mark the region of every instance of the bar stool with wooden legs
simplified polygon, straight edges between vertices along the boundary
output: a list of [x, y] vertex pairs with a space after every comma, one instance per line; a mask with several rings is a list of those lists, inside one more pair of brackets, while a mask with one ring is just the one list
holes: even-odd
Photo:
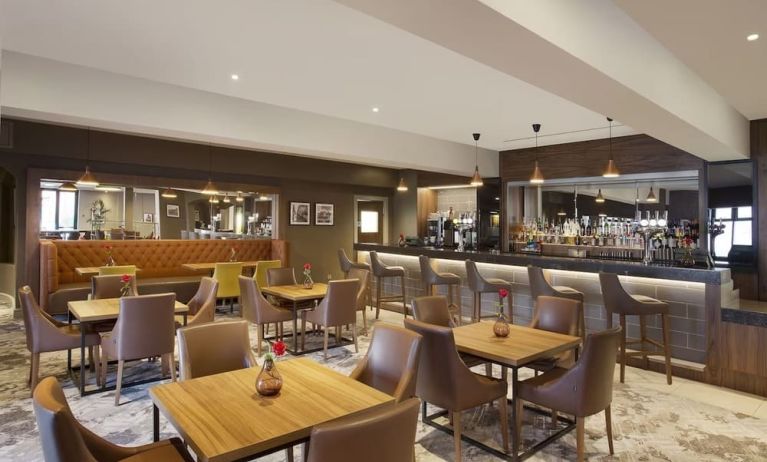
[[584, 300], [584, 294], [570, 287], [564, 286], [553, 286], [549, 281], [546, 274], [542, 268], [529, 265], [528, 269], [529, 285], [534, 306], [539, 296], [545, 296], [563, 298], [579, 301], [579, 319], [578, 334], [585, 342], [585, 336], [586, 332], [585, 325]]
[[[405, 288], [405, 269], [400, 266], [386, 266], [380, 260], [376, 251], [369, 252], [372, 272], [376, 282], [376, 319], [379, 318], [381, 302], [388, 302], [401, 301], [403, 304], [403, 314], [406, 319], [408, 312], [406, 303]], [[383, 285], [385, 278], [399, 278], [401, 287], [401, 295], [397, 295], [383, 296]]]
[[[507, 290], [509, 294], [507, 297], [507, 316], [509, 323], [513, 323], [512, 284], [506, 280], [494, 278], [485, 278], [479, 272], [476, 263], [467, 259], [465, 263], [469, 288], [473, 293], [473, 299], [472, 322], [479, 322], [481, 319], [481, 297], [483, 293], [497, 293], [502, 289]], [[503, 299], [499, 296], [499, 302], [503, 304]]]
[[[354, 268], [361, 270], [366, 270], [372, 273], [369, 263], [352, 261], [347, 255], [343, 248], [338, 248], [338, 255], [340, 267], [344, 275], [344, 279], [348, 279], [350, 271]], [[370, 282], [371, 278], [367, 278], [367, 283], [368, 287], [367, 292], [367, 304], [372, 310], [373, 306], [372, 297], [372, 290], [370, 290]]]
[[[427, 296], [433, 295], [434, 286], [443, 285], [447, 285], [447, 294], [448, 308], [452, 317], [453, 317], [457, 326], [462, 325], [461, 298], [461, 279], [458, 275], [451, 273], [438, 273], [431, 265], [431, 260], [428, 256], [421, 255], [419, 258], [421, 272], [421, 276]], [[457, 289], [455, 297], [454, 298], [453, 289]]]
[[[667, 384], [672, 385], [672, 372], [670, 352], [670, 330], [669, 307], [667, 303], [650, 297], [639, 295], [632, 295], [626, 292], [619, 280], [617, 274], [599, 272], [599, 277], [607, 315], [607, 328], [612, 327], [613, 313], [619, 314], [620, 322], [623, 331], [620, 346], [620, 382], [624, 383], [626, 358], [630, 356], [641, 356], [645, 361], [645, 370], [649, 363], [648, 356], [665, 356]], [[663, 343], [647, 337], [646, 326], [646, 317], [661, 315]], [[640, 324], [640, 340], [627, 340], [626, 316], [631, 315], [639, 316]], [[638, 345], [640, 349], [636, 351], [626, 352], [626, 346]], [[644, 350], [645, 343], [658, 348], [650, 350]]]

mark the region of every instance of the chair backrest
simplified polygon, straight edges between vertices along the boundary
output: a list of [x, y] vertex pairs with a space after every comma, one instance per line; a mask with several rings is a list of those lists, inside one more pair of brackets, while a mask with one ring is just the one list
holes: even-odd
[[365, 269], [351, 267], [348, 272], [348, 279], [357, 279], [359, 282], [356, 303], [357, 310], [364, 310], [367, 304], [367, 302], [369, 287], [370, 271]]
[[[109, 275], [103, 275], [93, 276], [91, 279], [91, 298], [94, 299], [119, 298], [124, 284], [122, 281], [123, 274], [113, 274]], [[135, 275], [127, 274], [132, 277], [130, 283], [131, 290], [129, 294], [133, 296], [138, 295], [136, 278]]]
[[189, 315], [194, 316], [188, 321], [187, 325], [193, 324], [197, 324], [214, 321], [218, 287], [218, 282], [214, 279], [210, 277], [202, 277], [197, 291], [193, 297], [188, 303], [189, 311]]
[[356, 323], [357, 297], [359, 281], [355, 279], [347, 279], [341, 280], [329, 281], [326, 296], [315, 309], [320, 315], [326, 326], [338, 326], [348, 324]]
[[469, 287], [472, 291], [476, 291], [486, 283], [486, 281], [483, 276], [479, 272], [476, 264], [474, 261], [467, 259], [465, 262], [465, 266], [467, 275], [467, 279]]
[[543, 268], [528, 265], [528, 274], [530, 290], [534, 304], [539, 296], [554, 296], [555, 292], [553, 288], [546, 278]]
[[386, 267], [380, 259], [376, 251], [371, 251], [369, 254], [371, 269], [374, 276], [381, 276]]
[[415, 396], [420, 349], [421, 335], [401, 327], [379, 324], [373, 331], [371, 341], [366, 356], [352, 373], [351, 377], [383, 392], [394, 396], [397, 403]]
[[337, 254], [338, 254], [339, 262], [341, 270], [345, 274], [349, 272], [352, 267], [352, 263], [348, 256], [343, 248], [339, 248]]
[[259, 288], [263, 288], [268, 286], [267, 277], [267, 270], [273, 268], [278, 268], [282, 266], [282, 262], [279, 260], [263, 260], [257, 262], [255, 267], [254, 278], [258, 287]]
[[287, 285], [295, 285], [297, 282], [294, 269], [291, 267], [286, 267], [284, 268], [271, 268], [267, 270], [267, 287]]
[[537, 301], [533, 318], [530, 327], [543, 330], [569, 335], [579, 335], [580, 311], [580, 302], [575, 300], [556, 297], [544, 296], [540, 296]]
[[55, 341], [57, 336], [61, 335], [57, 328], [57, 322], [41, 309], [34, 295], [29, 286], [24, 286], [19, 289], [18, 293], [22, 309], [26, 338], [26, 344], [29, 351], [34, 353], [38, 352], [49, 351], [48, 344]]
[[184, 380], [256, 366], [256, 360], [251, 349], [248, 330], [248, 321], [241, 320], [237, 321], [224, 321], [180, 328], [177, 332], [179, 351], [180, 379]]
[[126, 297], [120, 298], [120, 311], [112, 334], [117, 344], [117, 360], [130, 360], [162, 355], [174, 352], [174, 336], [175, 324], [174, 320], [175, 294], [170, 292], [165, 294]]
[[409, 319], [404, 319], [405, 327], [420, 334], [422, 338], [416, 392], [417, 396], [429, 403], [445, 409], [453, 409], [460, 398], [460, 394], [468, 394], [476, 387], [477, 381], [473, 374], [463, 362], [456, 348], [452, 329]]
[[417, 399], [411, 399], [392, 406], [383, 406], [372, 411], [336, 420], [315, 426], [311, 432], [307, 462], [356, 462], [363, 459], [367, 462], [377, 462], [408, 461], [412, 460], [416, 434], [418, 411], [420, 403]]
[[591, 334], [587, 338], [584, 348], [575, 366], [559, 379], [571, 395], [568, 399], [572, 400], [575, 407], [576, 416], [588, 416], [602, 411], [611, 403], [614, 378], [614, 370], [616, 362], [617, 354], [621, 339], [621, 327], [617, 326], [614, 328]]
[[126, 274], [130, 275], [135, 276], [136, 272], [136, 265], [120, 265], [118, 266], [102, 266], [98, 268], [100, 276], [109, 275], [122, 275]]
[[419, 258], [419, 262], [421, 274], [421, 278], [424, 284], [433, 284], [438, 277], [437, 273], [431, 265], [431, 259], [427, 256], [421, 255], [417, 258]]
[[226, 297], [235, 297], [239, 296], [238, 276], [242, 275], [242, 270], [243, 266], [241, 262], [219, 262], [215, 264], [213, 277], [218, 283], [217, 297], [221, 298]]
[[270, 321], [275, 315], [280, 316], [284, 311], [272, 305], [257, 288], [256, 283], [252, 278], [241, 276], [239, 277], [241, 313], [244, 319], [257, 324], [265, 324], [275, 321]]
[[411, 303], [415, 319], [422, 322], [443, 327], [454, 327], [449, 310], [447, 297], [443, 296], [426, 296], [414, 298]]
[[617, 274], [600, 272], [599, 275], [601, 289], [605, 307], [607, 314], [608, 325], [612, 325], [612, 313], [620, 314], [624, 312], [623, 308], [632, 306], [635, 303], [631, 296], [627, 293], [620, 282]]

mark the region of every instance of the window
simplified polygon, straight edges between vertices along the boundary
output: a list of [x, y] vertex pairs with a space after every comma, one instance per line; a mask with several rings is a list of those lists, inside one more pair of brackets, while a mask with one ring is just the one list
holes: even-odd
[[713, 209], [713, 215], [717, 224], [720, 223], [724, 225], [724, 232], [715, 238], [713, 247], [714, 259], [725, 261], [733, 245], [753, 246], [752, 233], [752, 206], [745, 207], [730, 207]]
[[75, 229], [77, 226], [77, 192], [73, 191], [60, 191], [53, 189], [43, 189], [41, 201], [41, 230], [46, 231], [52, 231], [60, 229]]
[[360, 233], [378, 233], [378, 227], [379, 215], [377, 211], [360, 211]]

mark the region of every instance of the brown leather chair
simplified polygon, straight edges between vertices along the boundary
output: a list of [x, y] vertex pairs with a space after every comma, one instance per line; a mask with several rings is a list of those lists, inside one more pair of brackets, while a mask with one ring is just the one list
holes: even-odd
[[422, 335], [422, 348], [418, 371], [417, 394], [423, 401], [452, 412], [455, 453], [455, 460], [459, 462], [461, 458], [461, 412], [497, 400], [500, 417], [504, 451], [508, 452], [507, 392], [508, 386], [506, 380], [486, 377], [472, 372], [461, 359], [455, 345], [452, 329], [429, 324], [414, 320], [405, 319], [405, 327]]
[[585, 317], [583, 305], [584, 301], [584, 294], [576, 290], [566, 286], [554, 286], [550, 284], [543, 269], [530, 265], [528, 267], [528, 273], [531, 295], [534, 305], [539, 296], [546, 296], [563, 298], [575, 300], [580, 303], [580, 318], [578, 332], [582, 339], [585, 339]]
[[100, 437], [79, 423], [73, 414], [58, 381], [53, 377], [47, 377], [34, 389], [33, 404], [41, 440], [45, 462], [94, 462], [113, 461], [138, 462], [142, 461], [173, 462], [191, 462], [192, 459], [179, 438], [174, 438], [136, 447], [125, 447], [116, 445]]
[[[572, 336], [577, 336], [580, 323], [579, 317], [581, 304], [577, 300], [546, 296], [540, 296], [537, 300], [533, 319], [529, 327]], [[543, 358], [525, 366], [540, 371], [545, 371], [555, 367], [570, 368], [575, 362], [574, 350], [569, 350], [551, 358]]]
[[348, 279], [355, 279], [359, 280], [356, 306], [358, 311], [362, 312], [363, 326], [362, 336], [367, 334], [366, 308], [368, 300], [370, 296], [370, 272], [369, 270], [356, 267], [352, 267], [347, 274]]
[[175, 326], [174, 318], [175, 293], [127, 297], [120, 298], [120, 311], [114, 329], [102, 337], [102, 383], [106, 383], [107, 360], [112, 357], [118, 361], [115, 396], [115, 405], [119, 405], [124, 363], [128, 361], [161, 356], [163, 363], [163, 370], [170, 370], [171, 379], [175, 382], [174, 342]]
[[282, 268], [269, 268], [267, 271], [267, 285], [270, 286], [293, 285], [297, 284], [294, 268], [290, 267], [284, 267]]
[[[626, 357], [631, 356], [638, 356], [644, 358], [646, 369], [648, 365], [648, 356], [660, 355], [665, 357], [667, 384], [672, 385], [672, 374], [670, 344], [670, 330], [669, 305], [659, 300], [645, 296], [628, 294], [622, 286], [616, 274], [599, 272], [599, 277], [606, 311], [608, 328], [613, 325], [613, 314], [618, 314], [623, 331], [620, 348], [620, 382], [624, 384]], [[663, 343], [647, 337], [646, 324], [646, 317], [661, 315]], [[627, 329], [626, 318], [629, 314], [639, 316], [640, 326], [640, 339], [627, 341]], [[626, 347], [637, 345], [639, 350], [626, 353]], [[658, 349], [644, 349], [646, 343]]]
[[[377, 252], [371, 251], [369, 254], [372, 272], [376, 283], [376, 319], [379, 319], [381, 304], [383, 302], [390, 302], [401, 301], [403, 304], [403, 312], [405, 319], [409, 311], [406, 304], [405, 271], [404, 267], [398, 266], [385, 266], [378, 256]], [[397, 295], [383, 296], [383, 286], [386, 278], [399, 278], [401, 290], [401, 295]]]
[[284, 333], [283, 326], [283, 322], [293, 320], [293, 314], [291, 310], [282, 309], [271, 304], [257, 288], [255, 280], [251, 277], [239, 276], [238, 280], [240, 287], [241, 309], [243, 317], [247, 320], [257, 325], [257, 354], [261, 356], [261, 346], [265, 337], [264, 329], [267, 324], [274, 323], [277, 325], [276, 332], [278, 337], [282, 338]]
[[327, 359], [329, 327], [335, 325], [335, 332], [336, 342], [340, 344], [341, 338], [341, 325], [351, 325], [355, 349], [358, 353], [357, 331], [356, 322], [357, 298], [359, 281], [355, 279], [329, 281], [326, 296], [314, 310], [302, 311], [302, 349], [304, 349], [306, 333], [306, 321], [324, 327], [324, 358]]
[[[197, 325], [207, 323], [214, 322], [217, 298], [218, 282], [214, 279], [210, 277], [202, 277], [200, 283], [199, 288], [194, 296], [187, 304], [189, 311], [187, 315], [187, 326]], [[183, 316], [175, 316], [175, 325], [177, 329], [183, 326]]]
[[421, 336], [414, 332], [397, 326], [380, 324], [373, 331], [370, 345], [366, 355], [349, 376], [382, 392], [395, 396], [396, 402], [401, 402], [415, 396], [417, 375], [419, 360]]
[[177, 333], [179, 350], [179, 379], [184, 380], [257, 366], [256, 360], [251, 348], [248, 329], [248, 321], [226, 321], [201, 325], [197, 325], [180, 328]]
[[[455, 319], [457, 325], [462, 325], [461, 298], [461, 279], [458, 275], [451, 273], [435, 271], [429, 257], [420, 254], [419, 261], [422, 282], [423, 282], [426, 295], [434, 295], [434, 286], [439, 285], [447, 285], [447, 293], [448, 307]], [[455, 289], [456, 295], [453, 294]]]
[[[528, 379], [519, 383], [517, 396], [515, 401], [517, 420], [515, 427], [518, 436], [515, 441], [520, 441], [519, 435], [522, 424], [524, 402], [529, 402], [575, 416], [576, 422], [577, 457], [579, 462], [584, 459], [585, 418], [605, 410], [607, 435], [610, 454], [614, 454], [612, 438], [611, 417], [610, 411], [616, 354], [621, 337], [620, 326], [613, 329], [589, 335], [582, 354], [575, 366], [570, 369], [555, 368], [539, 376]], [[514, 448], [515, 454], [518, 448]]]
[[[97, 299], [120, 298], [124, 284], [122, 280], [123, 275], [98, 275], [91, 278], [91, 285], [92, 289], [91, 294], [91, 299]], [[131, 291], [128, 295], [134, 296], [138, 294], [136, 279], [135, 275], [131, 275]]]
[[362, 262], [357, 262], [350, 260], [343, 248], [338, 248], [338, 254], [339, 262], [341, 270], [344, 274], [344, 278], [350, 278], [349, 273], [353, 267], [354, 268], [361, 269], [370, 271], [371, 269], [370, 265], [366, 263]]
[[[469, 288], [473, 293], [473, 300], [472, 321], [477, 322], [482, 318], [481, 313], [482, 293], [494, 293], [498, 294], [501, 289], [507, 290], [509, 294], [506, 298], [507, 310], [507, 318], [509, 322], [513, 324], [512, 284], [506, 280], [495, 278], [484, 278], [479, 271], [475, 262], [467, 259], [465, 263]], [[499, 297], [499, 303], [503, 303], [503, 299]]]
[[376, 409], [315, 426], [312, 430], [310, 438], [307, 462], [357, 462], [361, 460], [368, 462], [407, 462], [413, 460], [419, 402], [416, 398], [391, 406], [383, 406]]
[[[81, 342], [80, 325], [70, 325], [57, 321], [41, 309], [29, 286], [23, 286], [18, 292], [23, 314], [27, 348], [31, 355], [30, 371], [28, 382], [33, 392], [38, 382], [39, 377], [40, 355], [42, 353], [76, 349], [80, 348]], [[87, 333], [85, 339], [86, 345], [89, 349], [91, 366], [96, 366], [98, 362], [100, 339], [98, 333]], [[83, 381], [85, 378], [85, 371], [81, 371]], [[97, 373], [99, 368], [95, 367]]]

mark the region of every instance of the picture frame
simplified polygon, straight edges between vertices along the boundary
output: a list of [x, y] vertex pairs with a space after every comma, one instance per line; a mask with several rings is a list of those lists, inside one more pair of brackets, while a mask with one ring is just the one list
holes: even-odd
[[330, 203], [315, 203], [315, 225], [320, 226], [334, 226], [334, 204]]
[[144, 223], [153, 223], [154, 221], [154, 214], [152, 213], [143, 213], [143, 219]]
[[180, 218], [180, 208], [178, 205], [172, 204], [167, 204], [166, 207], [166, 213], [167, 217], [176, 218]]
[[289, 225], [299, 225], [306, 226], [311, 224], [311, 204], [308, 202], [289, 202]]

